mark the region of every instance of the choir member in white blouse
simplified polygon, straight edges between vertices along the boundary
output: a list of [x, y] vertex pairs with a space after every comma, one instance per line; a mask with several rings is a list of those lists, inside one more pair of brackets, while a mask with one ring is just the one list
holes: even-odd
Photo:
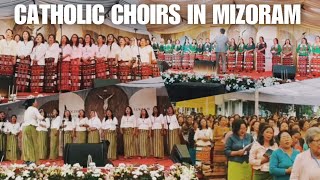
[[170, 106], [167, 110], [167, 115], [165, 117], [166, 120], [169, 125], [169, 151], [170, 153], [172, 149], [175, 144], [180, 144], [180, 135], [179, 137], [180, 131], [180, 127], [176, 116], [174, 110], [172, 106]]
[[154, 106], [153, 108], [153, 112], [150, 118], [151, 118], [152, 126], [152, 132], [153, 152], [153, 156], [157, 158], [163, 158], [164, 156], [164, 144], [163, 137], [165, 133], [165, 122], [164, 118], [162, 114], [161, 115], [157, 106]]
[[59, 44], [57, 43], [55, 43], [55, 35], [51, 34], [48, 37], [48, 46], [46, 51], [45, 58], [54, 58], [54, 64], [57, 65], [58, 60], [60, 51]]
[[202, 147], [207, 146], [211, 146], [211, 143], [213, 139], [213, 135], [211, 127], [209, 130], [206, 119], [204, 118], [202, 118], [200, 122], [199, 130], [196, 131], [194, 137], [194, 138], [196, 145]]
[[145, 157], [149, 156], [150, 152], [149, 149], [151, 133], [151, 129], [152, 123], [147, 111], [145, 110], [147, 109], [141, 109], [140, 117], [137, 120], [137, 130], [139, 145], [139, 156], [141, 157]]
[[136, 156], [135, 139], [134, 137], [135, 133], [136, 123], [136, 119], [134, 115], [133, 114], [132, 108], [129, 106], [128, 105], [125, 109], [125, 112], [121, 119], [120, 130], [121, 134], [123, 134], [124, 146], [124, 154], [125, 158], [129, 158], [135, 156]]
[[108, 56], [107, 57], [108, 53], [107, 55], [108, 51], [107, 48], [108, 48], [106, 44], [105, 45], [106, 37], [103, 35], [99, 35], [97, 41], [98, 43], [95, 50], [95, 58], [98, 59], [102, 59], [106, 61]]
[[82, 47], [83, 45], [79, 43], [79, 38], [77, 34], [73, 34], [71, 38], [70, 45], [72, 49], [71, 55], [70, 59], [71, 57], [71, 60], [75, 59], [79, 59], [79, 61], [82, 57]]
[[93, 60], [95, 56], [96, 45], [94, 44], [92, 44], [91, 39], [91, 35], [87, 34], [86, 33], [84, 41], [85, 39], [85, 41], [82, 48], [82, 59], [84, 63], [91, 63], [91, 60]]
[[117, 52], [119, 52], [119, 47], [116, 40], [115, 36], [112, 34], [108, 34], [107, 37], [107, 47], [108, 47], [107, 49], [108, 53], [107, 51], [108, 57], [106, 58], [111, 59], [115, 59], [116, 57]]
[[42, 34], [40, 33], [38, 34], [37, 34], [34, 46], [33, 45], [32, 54], [31, 52], [30, 57], [32, 61], [32, 65], [39, 65], [44, 66], [45, 64], [45, 55], [47, 48], [45, 44], [44, 43], [44, 38]]
[[20, 131], [20, 125], [21, 124], [17, 123], [17, 117], [16, 115], [12, 115], [11, 117], [11, 121], [6, 123], [5, 124], [4, 131], [7, 137], [6, 152], [6, 160], [13, 161], [15, 161], [19, 159], [18, 148], [18, 135]]
[[61, 127], [60, 128], [61, 133], [62, 131], [63, 137], [62, 135], [63, 141], [63, 147], [68, 143], [72, 143], [75, 131], [74, 132], [75, 127], [74, 122], [72, 118], [71, 113], [69, 110], [65, 110], [64, 113]]
[[[137, 42], [136, 38], [132, 37], [130, 40], [130, 46], [132, 58], [134, 60], [137, 60], [138, 55], [139, 55]], [[137, 61], [136, 61], [135, 66], [137, 65]]]
[[140, 40], [140, 44], [139, 51], [140, 57], [142, 64], [150, 64], [156, 62], [156, 61], [153, 49], [152, 48], [150, 45], [147, 45], [146, 40], [145, 38], [141, 38]]
[[87, 141], [87, 128], [89, 127], [88, 123], [88, 119], [85, 115], [85, 112], [82, 108], [80, 111], [79, 109], [79, 113], [78, 117], [75, 122], [76, 129], [76, 143], [86, 143]]
[[58, 74], [59, 79], [58, 83], [59, 87], [58, 86], [59, 90], [64, 91], [69, 91], [71, 90], [70, 86], [71, 82], [70, 73], [70, 61], [71, 57], [72, 49], [69, 43], [70, 43], [68, 38], [65, 34], [61, 37], [60, 50], [62, 57], [62, 62], [60, 62], [60, 64], [58, 68], [59, 73]]
[[117, 158], [117, 133], [118, 121], [116, 117], [115, 117], [110, 109], [107, 109], [105, 118], [103, 119], [102, 126], [102, 133], [101, 137], [105, 140], [109, 141], [110, 145], [109, 146], [108, 154], [108, 158], [113, 160]]
[[88, 143], [99, 143], [100, 141], [100, 135], [99, 131], [100, 131], [102, 125], [101, 121], [98, 116], [96, 112], [92, 110], [90, 112], [90, 117], [88, 121], [88, 129], [87, 127], [88, 133]]
[[129, 65], [129, 63], [132, 59], [132, 55], [130, 47], [126, 45], [125, 39], [122, 37], [120, 37], [118, 38], [119, 42], [119, 50], [117, 54], [118, 54], [118, 62], [120, 63], [122, 62], [127, 64], [125, 65]]
[[62, 123], [62, 120], [60, 116], [59, 115], [59, 110], [56, 108], [54, 108], [52, 112], [53, 118], [51, 119], [50, 132], [50, 150], [49, 159], [54, 160], [58, 158], [59, 154], [59, 130]]
[[18, 58], [23, 59], [31, 54], [33, 46], [33, 41], [31, 39], [30, 33], [28, 31], [24, 31], [22, 35], [22, 41], [19, 41], [18, 46], [17, 54]]
[[63, 35], [61, 39], [60, 50], [60, 51], [62, 54], [62, 61], [70, 61], [71, 57], [70, 59], [72, 53], [72, 49], [70, 45], [69, 38], [65, 35]]
[[[3, 38], [0, 42], [0, 55], [8, 55], [13, 56], [15, 57], [17, 53], [16, 54], [17, 49], [17, 45], [16, 41], [13, 40], [13, 30], [9, 29], [6, 30], [6, 36], [4, 40]], [[14, 60], [15, 62], [15, 59]]]
[[41, 120], [38, 120], [38, 125], [36, 129], [37, 131], [37, 135], [38, 139], [37, 142], [37, 146], [39, 153], [39, 159], [47, 159], [48, 145], [48, 128], [50, 128], [50, 122], [49, 118], [46, 117], [46, 114], [43, 109], [41, 109], [39, 110], [40, 114], [45, 118]]

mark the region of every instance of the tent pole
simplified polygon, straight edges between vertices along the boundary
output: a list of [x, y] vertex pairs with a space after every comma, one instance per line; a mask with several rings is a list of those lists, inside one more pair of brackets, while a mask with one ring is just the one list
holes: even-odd
[[255, 115], [258, 116], [259, 116], [259, 93], [258, 88], [255, 88], [255, 98], [254, 96], [255, 104]]

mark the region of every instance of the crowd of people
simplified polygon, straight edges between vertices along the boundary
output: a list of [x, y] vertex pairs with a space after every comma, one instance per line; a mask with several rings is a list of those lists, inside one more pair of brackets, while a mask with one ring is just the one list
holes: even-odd
[[56, 38], [55, 34], [51, 34], [46, 38], [39, 32], [34, 38], [30, 35], [29, 31], [25, 31], [21, 34], [14, 35], [13, 29], [8, 29], [4, 38], [0, 40], [0, 75], [11, 76], [15, 77], [13, 81], [19, 91], [43, 92], [72, 91], [93, 87], [93, 79], [119, 79], [123, 82], [159, 76], [160, 74], [157, 64], [155, 55], [150, 45], [150, 41], [146, 38], [137, 39], [133, 37], [131, 38], [120, 36], [116, 38], [113, 34], [103, 35], [99, 35], [95, 40], [90, 34], [86, 34], [83, 38], [74, 33], [70, 38], [63, 34], [60, 40], [60, 45]]
[[[199, 164], [198, 154], [208, 150], [212, 152], [216, 148], [223, 146], [222, 151], [228, 161], [225, 167], [229, 180], [272, 180], [303, 180], [307, 179], [314, 180], [320, 178], [319, 168], [320, 154], [320, 118], [311, 118], [311, 119], [282, 116], [275, 114], [269, 117], [247, 116], [240, 116], [236, 114], [229, 117], [198, 114], [184, 115], [175, 112], [173, 106], [165, 110], [166, 115], [162, 114], [157, 106], [153, 107], [153, 113], [149, 115], [146, 109], [142, 109], [139, 115], [134, 115], [131, 107], [127, 106], [119, 122], [110, 109], [105, 111], [105, 116], [101, 121], [95, 111], [91, 110], [88, 118], [84, 110], [79, 111], [78, 117], [72, 118], [70, 111], [66, 110], [61, 116], [58, 109], [54, 109], [50, 118], [46, 117], [45, 111], [37, 108], [37, 101], [31, 99], [24, 115], [24, 120], [21, 124], [17, 123], [17, 117], [12, 115], [10, 121], [5, 121], [5, 114], [0, 112], [1, 128], [1, 150], [6, 149], [6, 159], [13, 161], [19, 159], [19, 146], [22, 150], [21, 158], [25, 161], [35, 162], [41, 159], [49, 159], [56, 160], [59, 156], [59, 145], [70, 143], [97, 143], [107, 139], [110, 143], [108, 154], [108, 158], [113, 160], [118, 158], [117, 146], [119, 133], [123, 135], [124, 158], [131, 158], [135, 157], [142, 158], [153, 156], [157, 158], [165, 158], [166, 151], [170, 153], [175, 144], [186, 144], [190, 153], [192, 164]], [[216, 156], [209, 153], [211, 164]], [[22, 135], [22, 145], [18, 143], [19, 135]]]
[[[255, 70], [258, 72], [265, 72], [265, 56], [267, 45], [263, 36], [259, 36], [259, 42], [255, 44], [253, 37], [247, 39], [239, 38], [237, 42], [234, 38], [228, 39], [225, 35], [223, 39], [221, 36], [225, 34], [225, 30], [221, 28], [221, 35], [219, 35], [213, 40], [207, 37], [204, 41], [202, 38], [190, 40], [187, 36], [184, 42], [180, 42], [180, 40], [174, 40], [168, 39], [166, 43], [163, 37], [159, 41], [154, 37], [152, 40], [151, 44], [153, 48], [157, 53], [159, 61], [165, 61], [174, 69], [193, 69], [194, 65], [194, 60], [215, 61], [217, 64], [217, 71], [221, 73], [232, 72], [250, 72]], [[320, 76], [320, 37], [316, 36], [314, 45], [310, 45], [305, 37], [303, 37], [295, 50], [291, 44], [290, 39], [286, 39], [283, 45], [279, 44], [278, 38], [274, 38], [270, 51], [272, 54], [272, 65], [286, 65], [293, 66], [295, 63], [293, 54], [297, 54], [297, 66], [298, 74], [302, 76], [311, 75], [316, 76]]]

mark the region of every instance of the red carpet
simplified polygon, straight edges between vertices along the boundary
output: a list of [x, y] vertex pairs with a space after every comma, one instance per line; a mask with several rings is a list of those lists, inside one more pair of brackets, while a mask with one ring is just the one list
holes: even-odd
[[[165, 166], [165, 168], [169, 168], [170, 166], [174, 164], [169, 157], [165, 157], [164, 159], [157, 159], [152, 157], [143, 159], [145, 158], [140, 159], [136, 158], [129, 159], [125, 159], [121, 156], [118, 160], [115, 160], [111, 162], [115, 165], [113, 166], [117, 166], [121, 163], [128, 164], [132, 164], [138, 166], [143, 164], [147, 165], [158, 164]], [[62, 165], [64, 164], [62, 158], [57, 159], [59, 160], [40, 160], [40, 163], [43, 164], [49, 163], [52, 164]], [[23, 162], [22, 160], [19, 160], [15, 162], [8, 161], [4, 161], [1, 165], [6, 165], [15, 163], [20, 164], [24, 163]]]

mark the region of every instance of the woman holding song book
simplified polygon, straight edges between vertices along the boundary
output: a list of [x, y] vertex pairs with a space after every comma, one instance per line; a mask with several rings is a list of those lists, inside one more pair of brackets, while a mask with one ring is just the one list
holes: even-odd
[[264, 125], [260, 132], [259, 131], [257, 141], [254, 142], [250, 151], [249, 156], [249, 162], [254, 170], [253, 180], [272, 180], [272, 177], [269, 172], [269, 162], [272, 152], [278, 148], [278, 146], [274, 141], [274, 131], [272, 127], [268, 125]]
[[233, 134], [228, 138], [226, 144], [225, 149], [225, 153], [228, 158], [228, 180], [244, 180], [251, 179], [252, 171], [250, 164], [248, 163], [249, 159], [249, 153], [252, 143], [253, 139], [251, 135], [247, 133], [246, 134], [247, 128], [247, 124], [242, 120], [237, 120], [233, 122], [232, 127]]
[[59, 154], [59, 130], [62, 123], [61, 117], [59, 115], [59, 110], [56, 108], [54, 108], [52, 112], [53, 117], [51, 121], [50, 132], [50, 151], [49, 158], [50, 160], [54, 160], [58, 158]]
[[79, 109], [79, 114], [77, 119], [75, 121], [75, 132], [76, 130], [75, 137], [75, 142], [78, 143], [86, 143], [87, 141], [87, 128], [89, 127], [88, 124], [88, 119], [85, 115], [85, 112], [82, 108], [80, 111]]
[[73, 118], [72, 120], [71, 112], [69, 110], [65, 110], [62, 122], [63, 121], [61, 126], [61, 130], [63, 134], [63, 141], [64, 139], [63, 150], [67, 143], [71, 143], [73, 142], [74, 132], [74, 127], [75, 129]]

